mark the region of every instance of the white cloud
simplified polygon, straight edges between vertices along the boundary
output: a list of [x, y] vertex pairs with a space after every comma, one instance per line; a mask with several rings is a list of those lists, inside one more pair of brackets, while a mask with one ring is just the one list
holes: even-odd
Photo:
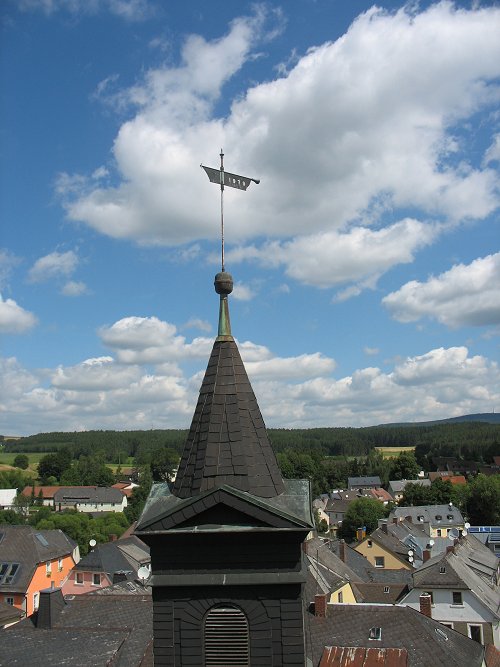
[[24, 309], [20, 306], [12, 299], [8, 299], [4, 300], [0, 294], [0, 333], [12, 334], [23, 333], [34, 327], [37, 322], [37, 318], [30, 312]]
[[470, 265], [458, 264], [439, 276], [430, 278], [425, 282], [411, 281], [402, 286], [398, 291], [388, 294], [382, 301], [396, 319], [402, 322], [412, 322], [424, 317], [431, 317], [450, 327], [495, 325], [500, 323], [500, 252], [486, 257], [476, 259]]
[[244, 301], [249, 301], [256, 297], [256, 291], [251, 286], [243, 284], [242, 282], [237, 282], [234, 286], [232, 296], [235, 300]]
[[107, 11], [112, 14], [129, 21], [141, 21], [150, 16], [153, 10], [148, 0], [19, 0], [19, 8], [23, 11], [41, 11], [48, 16], [60, 11], [66, 12], [72, 15], [94, 15], [101, 11]]
[[185, 337], [178, 335], [176, 327], [155, 317], [146, 318], [133, 316], [121, 319], [109, 327], [103, 327], [99, 330], [99, 334], [104, 344], [115, 351], [118, 360], [123, 363], [132, 364], [142, 363], [157, 364], [189, 359], [200, 359], [208, 356], [213, 343], [212, 339], [202, 338], [195, 338], [191, 343], [187, 343]]
[[[466, 347], [436, 349], [421, 355], [399, 361], [386, 373], [375, 367], [362, 368], [345, 377], [333, 378], [335, 361], [317, 353], [288, 358], [277, 358], [265, 347], [247, 341], [239, 346], [261, 409], [268, 427], [363, 426], [389, 422], [430, 420], [484, 411], [500, 401], [500, 375], [498, 365], [482, 356], [470, 356]], [[189, 427], [209, 350], [197, 373], [189, 376], [181, 365], [170, 363], [156, 365], [154, 373], [137, 364], [123, 364], [111, 357], [91, 359], [69, 367], [59, 366], [50, 373], [36, 374], [25, 369], [14, 359], [0, 360], [0, 388], [3, 398], [0, 413], [0, 430], [4, 432], [32, 433], [41, 431], [101, 428], [156, 428]]]
[[379, 354], [380, 352], [379, 348], [366, 346], [364, 348], [364, 353], [368, 356], [375, 356]]
[[438, 228], [410, 219], [406, 219], [376, 231], [367, 228], [355, 227], [345, 234], [334, 231], [301, 237], [287, 242], [274, 241], [266, 243], [259, 249], [254, 246], [237, 248], [226, 253], [227, 260], [233, 263], [251, 258], [266, 266], [275, 266], [284, 265], [287, 275], [303, 283], [324, 288], [356, 280], [359, 284], [338, 295], [337, 301], [356, 295], [382, 273], [397, 264], [411, 262], [417, 250], [432, 242], [438, 232]]
[[12, 270], [20, 263], [20, 259], [8, 250], [6, 249], [0, 249], [0, 289], [4, 289], [9, 281]]
[[496, 134], [493, 138], [492, 143], [486, 151], [483, 162], [484, 165], [488, 165], [492, 162], [500, 162], [500, 134]]
[[63, 276], [70, 276], [75, 270], [79, 261], [77, 254], [73, 251], [69, 251], [62, 253], [55, 251], [38, 259], [30, 269], [28, 275], [29, 281], [35, 283], [44, 282], [53, 278]]
[[63, 287], [61, 291], [63, 295], [72, 297], [79, 296], [83, 294], [87, 293], [88, 290], [86, 285], [84, 282], [68, 281]]
[[[234, 21], [225, 37], [208, 42], [196, 35], [186, 39], [180, 66], [147, 71], [142, 83], [122, 93], [122, 99], [137, 106], [136, 116], [122, 125], [114, 144], [114, 155], [122, 182], [115, 188], [97, 188], [66, 201], [68, 215], [110, 236], [173, 245], [216, 236], [218, 231], [205, 211], [215, 209], [213, 186], [194, 168], [201, 160], [210, 164], [214, 145], [235, 147], [226, 157], [227, 169], [262, 178], [260, 186], [252, 186], [247, 193], [228, 191], [225, 203], [229, 219], [238, 215], [238, 224], [230, 230], [231, 241], [271, 235], [295, 240], [278, 246], [290, 276], [316, 284], [307, 269], [317, 255], [317, 240], [355, 223], [359, 231], [367, 225], [386, 226], [405, 244], [405, 227], [393, 223], [410, 207], [421, 209], [423, 219], [443, 218], [451, 224], [463, 219], [484, 218], [499, 205], [495, 170], [467, 163], [467, 131], [454, 138], [473, 114], [484, 111], [499, 93], [496, 80], [500, 74], [500, 8], [480, 7], [468, 11], [442, 1], [418, 13], [407, 8], [391, 13], [374, 8], [359, 17], [341, 39], [311, 49], [282, 77], [253, 87], [233, 102], [227, 118], [213, 117], [213, 109], [225, 83], [251, 58], [267, 24], [263, 13]], [[343, 280], [343, 272], [320, 264], [320, 284], [329, 286]], [[304, 253], [297, 269], [283, 255], [300, 247]], [[409, 262], [420, 246], [416, 242], [403, 253]], [[186, 191], [196, 200], [196, 207], [185, 207]], [[390, 262], [382, 262], [381, 268], [370, 266], [372, 271], [386, 270]], [[346, 279], [358, 281], [359, 269]]]
[[181, 327], [184, 329], [189, 329], [193, 328], [209, 333], [212, 329], [212, 325], [208, 321], [197, 318], [191, 318]]

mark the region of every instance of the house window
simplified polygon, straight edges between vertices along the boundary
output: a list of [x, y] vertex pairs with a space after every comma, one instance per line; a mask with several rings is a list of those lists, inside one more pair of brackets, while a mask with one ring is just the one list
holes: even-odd
[[225, 605], [211, 608], [205, 617], [204, 628], [204, 645], [205, 667], [219, 667], [237, 665], [243, 667], [250, 667], [249, 630], [247, 618], [242, 610], [233, 606]]
[[442, 531], [441, 529], [437, 529], [437, 531], [436, 532], [438, 537], [441, 537], [442, 535]]
[[76, 574], [75, 583], [78, 585], [83, 585], [84, 583], [84, 576], [83, 572], [76, 572]]
[[63, 560], [64, 559], [60, 558], [58, 560], [58, 571], [61, 572], [63, 568]]
[[343, 593], [341, 590], [338, 594], [338, 602], [341, 603], [343, 602]]
[[33, 608], [35, 612], [38, 608], [39, 604], [39, 593], [37, 592], [33, 594]]
[[481, 625], [474, 625], [468, 624], [468, 636], [473, 640], [479, 643], [482, 643], [482, 629]]
[[445, 574], [446, 572], [446, 567], [444, 566], [440, 566], [439, 573], [441, 574]]
[[50, 562], [46, 562], [46, 575], [49, 576], [51, 575], [51, 562], [49, 561]]
[[368, 540], [367, 542], [367, 546], [370, 548], [372, 548], [373, 544], [372, 545], [372, 540]]
[[93, 579], [92, 584], [96, 586], [100, 586], [101, 584], [101, 577], [100, 573], [94, 573], [93, 575]]
[[446, 623], [442, 622], [441, 625], [450, 629], [453, 629], [453, 623]]
[[375, 556], [375, 567], [380, 568], [384, 568], [385, 566], [385, 557], [381, 556]]
[[369, 633], [369, 640], [381, 640], [381, 636], [382, 632], [380, 627], [371, 627]]
[[462, 594], [460, 591], [453, 591], [452, 594], [452, 604], [455, 605], [463, 605]]
[[6, 604], [11, 605], [9, 606], [14, 606], [14, 598], [12, 597], [6, 597], [5, 600]]
[[384, 593], [387, 594], [390, 592], [390, 587], [388, 586], [384, 586]]

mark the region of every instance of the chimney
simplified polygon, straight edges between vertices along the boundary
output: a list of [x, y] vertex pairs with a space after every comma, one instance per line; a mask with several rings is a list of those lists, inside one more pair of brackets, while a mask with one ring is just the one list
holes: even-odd
[[388, 534], [388, 525], [386, 520], [385, 522], [381, 523], [380, 527], [382, 531], [386, 534]]
[[425, 593], [420, 595], [419, 599], [420, 607], [420, 613], [427, 616], [427, 617], [432, 618], [432, 599], [430, 594]]
[[316, 594], [314, 604], [314, 612], [316, 617], [320, 617], [325, 618], [327, 613], [327, 594]]
[[51, 629], [56, 623], [62, 610], [66, 603], [63, 596], [61, 588], [56, 588], [52, 587], [40, 591], [40, 597], [36, 623], [36, 627], [42, 629]]
[[392, 523], [397, 525], [398, 523], [398, 517], [394, 516], [392, 519]]
[[454, 553], [454, 545], [448, 545], [446, 548], [446, 553]]
[[428, 561], [431, 557], [431, 551], [426, 549], [424, 550], [423, 551], [423, 561], [424, 563]]
[[339, 557], [345, 564], [346, 560], [346, 547], [345, 540], [341, 539], [339, 543]]
[[112, 583], [115, 584], [122, 581], [126, 581], [127, 579], [126, 573], [123, 571], [117, 571], [113, 573]]

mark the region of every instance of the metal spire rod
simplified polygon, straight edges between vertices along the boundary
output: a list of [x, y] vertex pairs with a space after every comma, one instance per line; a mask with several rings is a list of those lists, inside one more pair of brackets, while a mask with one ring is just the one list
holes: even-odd
[[221, 271], [224, 272], [225, 271], [224, 250], [224, 210], [223, 206], [224, 202], [224, 170], [223, 161], [224, 155], [223, 150], [221, 147], [220, 159], [221, 157], [220, 170], [220, 177], [221, 199]]

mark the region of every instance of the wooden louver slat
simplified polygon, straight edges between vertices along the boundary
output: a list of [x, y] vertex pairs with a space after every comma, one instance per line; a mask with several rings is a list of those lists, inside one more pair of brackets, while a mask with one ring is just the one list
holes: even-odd
[[245, 614], [239, 609], [235, 607], [215, 607], [208, 612], [205, 621], [205, 667], [249, 667], [249, 635], [248, 624]]

